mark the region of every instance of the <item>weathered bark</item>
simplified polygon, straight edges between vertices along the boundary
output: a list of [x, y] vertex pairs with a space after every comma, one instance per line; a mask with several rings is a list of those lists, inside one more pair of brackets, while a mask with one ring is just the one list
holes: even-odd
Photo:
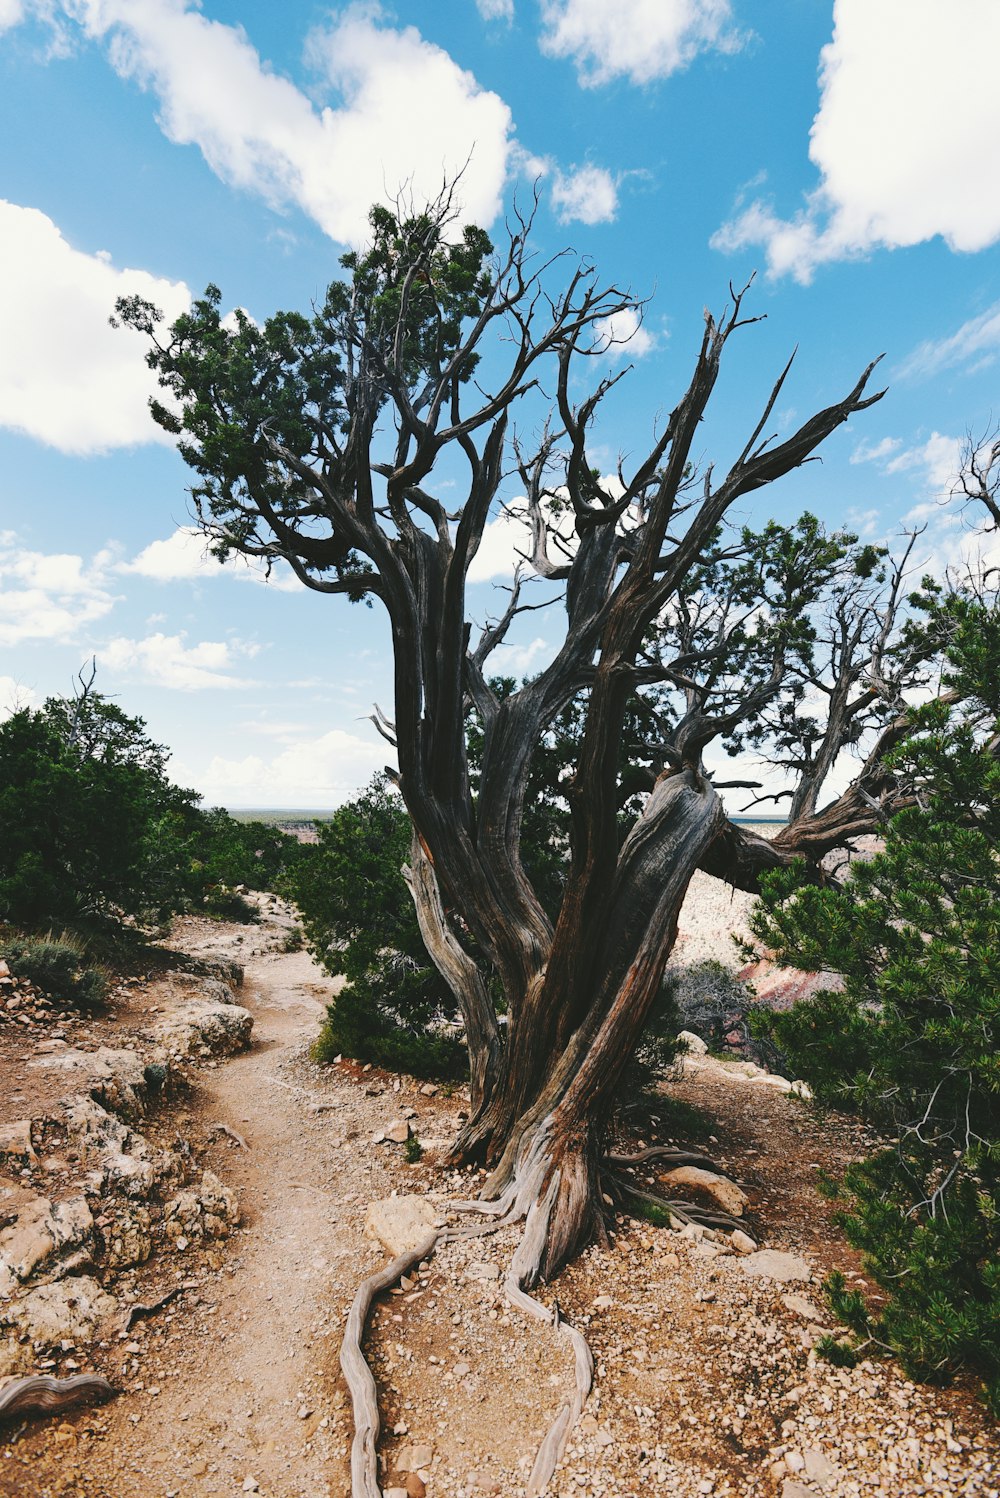
[[469, 1058], [472, 1110], [479, 1111], [489, 1099], [495, 1083], [501, 1048], [496, 1015], [477, 964], [465, 951], [448, 925], [432, 863], [419, 837], [415, 833], [412, 841], [411, 864], [401, 870], [412, 896], [423, 941], [429, 955], [455, 997], [462, 1015]]

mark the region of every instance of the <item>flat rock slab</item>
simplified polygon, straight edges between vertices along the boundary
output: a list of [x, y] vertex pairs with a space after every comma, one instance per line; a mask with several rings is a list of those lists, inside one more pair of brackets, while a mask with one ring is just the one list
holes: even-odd
[[692, 1166], [682, 1166], [666, 1172], [659, 1179], [673, 1188], [690, 1188], [705, 1193], [727, 1214], [738, 1217], [743, 1215], [748, 1199], [744, 1192], [733, 1182], [710, 1171]]
[[422, 1197], [409, 1195], [392, 1198], [386, 1198], [369, 1204], [366, 1212], [365, 1231], [371, 1237], [382, 1243], [393, 1257], [415, 1249], [435, 1230], [436, 1215], [431, 1203]]
[[807, 1263], [799, 1256], [774, 1250], [761, 1250], [755, 1253], [744, 1256], [741, 1261], [744, 1271], [752, 1277], [766, 1278], [780, 1283], [795, 1282], [809, 1282], [811, 1278], [811, 1271]]

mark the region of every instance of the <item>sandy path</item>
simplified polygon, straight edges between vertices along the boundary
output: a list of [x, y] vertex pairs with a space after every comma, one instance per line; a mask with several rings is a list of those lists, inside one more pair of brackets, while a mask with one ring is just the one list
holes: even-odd
[[[305, 953], [262, 953], [249, 958], [241, 1000], [255, 1015], [253, 1050], [203, 1074], [195, 1106], [202, 1121], [223, 1121], [246, 1139], [248, 1150], [227, 1146], [225, 1180], [239, 1191], [244, 1230], [232, 1242], [221, 1273], [202, 1281], [198, 1308], [177, 1321], [161, 1352], [147, 1336], [139, 1378], [146, 1400], [123, 1399], [112, 1411], [105, 1444], [114, 1449], [120, 1493], [145, 1498], [175, 1493], [180, 1497], [252, 1490], [251, 1481], [272, 1498], [315, 1498], [342, 1493], [343, 1428], [335, 1417], [343, 1398], [330, 1392], [338, 1340], [333, 1291], [344, 1283], [359, 1247], [341, 1226], [337, 1187], [337, 1132], [316, 1109], [316, 1095], [301, 1079], [303, 1054], [313, 1039], [332, 986]], [[324, 1106], [335, 1112], [336, 1090], [323, 1087]]]

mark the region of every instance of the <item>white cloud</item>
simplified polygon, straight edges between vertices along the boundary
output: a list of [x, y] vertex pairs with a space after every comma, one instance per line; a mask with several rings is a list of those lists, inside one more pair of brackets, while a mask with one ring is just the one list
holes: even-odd
[[483, 19], [488, 21], [499, 20], [505, 21], [509, 24], [514, 20], [514, 0], [476, 0], [476, 6]]
[[466, 216], [487, 224], [500, 212], [513, 124], [508, 106], [412, 27], [396, 29], [382, 23], [382, 10], [374, 3], [352, 5], [310, 37], [309, 59], [339, 96], [338, 107], [317, 108], [293, 83], [266, 68], [241, 26], [212, 21], [200, 13], [193, 0], [63, 0], [63, 6], [91, 39], [104, 42], [114, 70], [157, 96], [161, 129], [173, 143], [197, 145], [210, 168], [227, 184], [258, 194], [275, 207], [299, 206], [336, 241], [356, 243], [364, 238], [370, 202], [406, 186], [417, 202], [431, 198], [465, 165], [460, 194]]
[[520, 678], [536, 673], [551, 660], [554, 654], [554, 648], [542, 637], [537, 637], [527, 644], [519, 644], [503, 643], [489, 658], [489, 668], [490, 674], [508, 675]]
[[170, 537], [150, 543], [130, 562], [120, 564], [119, 570], [125, 573], [133, 573], [161, 582], [196, 578], [220, 572], [220, 563], [208, 552], [205, 537], [197, 527], [178, 527]]
[[[20, 23], [24, 16], [24, 6], [21, 0], [0, 0], [0, 33]], [[1, 682], [7, 678], [0, 678]]]
[[889, 459], [897, 452], [902, 445], [902, 439], [890, 436], [886, 436], [877, 442], [861, 441], [851, 455], [849, 460], [852, 465], [874, 462], [880, 463]]
[[1000, 353], [1000, 302], [996, 302], [981, 315], [967, 321], [953, 334], [943, 339], [923, 341], [904, 361], [898, 373], [901, 377], [928, 378], [946, 369], [965, 367], [967, 372], [974, 372], [993, 364]]
[[366, 739], [337, 728], [317, 738], [300, 740], [269, 759], [253, 754], [239, 760], [215, 756], [202, 775], [187, 769], [186, 776], [196, 782], [209, 803], [233, 806], [276, 806], [316, 808], [333, 807], [350, 799], [379, 771], [394, 760], [392, 748], [373, 731]]
[[552, 188], [552, 203], [560, 222], [580, 221], [586, 224], [593, 224], [614, 221], [618, 206], [618, 195], [616, 180], [607, 169], [590, 165], [564, 173], [557, 169]]
[[37, 694], [14, 677], [7, 675], [0, 675], [0, 722], [5, 721], [16, 712], [36, 706], [38, 702]]
[[954, 251], [977, 251], [1000, 239], [1000, 195], [989, 190], [1000, 149], [1000, 92], [970, 80], [970, 58], [992, 58], [1000, 49], [1000, 7], [992, 0], [879, 0], [835, 0], [835, 34], [820, 56], [820, 105], [811, 130], [810, 156], [821, 178], [799, 211], [787, 220], [759, 198], [713, 236], [712, 245], [729, 253], [755, 244], [764, 247], [769, 274], [809, 281], [819, 265], [863, 254], [879, 247], [899, 248], [942, 236]]
[[158, 632], [141, 640], [119, 637], [111, 640], [98, 654], [99, 667], [166, 688], [187, 691], [246, 688], [255, 685], [253, 681], [233, 674], [236, 657], [256, 654], [256, 647], [240, 643], [204, 641], [188, 647], [182, 634], [168, 636]]
[[598, 346], [608, 359], [614, 362], [624, 358], [640, 358], [655, 350], [657, 338], [643, 325], [640, 311], [635, 308], [624, 308], [599, 321], [595, 325]]
[[143, 576], [159, 582], [212, 578], [224, 576], [265, 585], [285, 592], [299, 592], [303, 587], [287, 563], [280, 560], [274, 562], [268, 575], [265, 564], [261, 560], [236, 557], [223, 564], [210, 553], [205, 537], [197, 526], [178, 527], [170, 537], [150, 543], [131, 561], [118, 564], [117, 571]]
[[76, 554], [48, 554], [17, 548], [13, 536], [6, 532], [0, 539], [0, 644], [10, 646], [29, 640], [71, 641], [79, 635], [81, 627], [104, 617], [113, 607], [116, 600], [106, 585], [111, 556], [102, 551], [89, 561]]
[[962, 452], [965, 444], [963, 438], [944, 435], [935, 431], [926, 442], [905, 450], [892, 457], [886, 465], [885, 471], [890, 474], [912, 472], [917, 474], [921, 483], [932, 495], [940, 498], [947, 497], [952, 491], [960, 472]]
[[698, 53], [706, 50], [735, 51], [743, 42], [731, 26], [732, 12], [729, 0], [618, 0], [614, 5], [605, 0], [542, 0], [542, 50], [552, 56], [571, 58], [577, 67], [581, 83], [591, 87], [622, 76], [637, 84], [645, 84], [686, 67]]
[[138, 442], [171, 440], [154, 425], [147, 409], [147, 398], [158, 388], [153, 374], [145, 367], [143, 341], [131, 333], [109, 327], [116, 297], [136, 293], [148, 298], [173, 319], [189, 305], [190, 296], [185, 284], [158, 278], [142, 270], [115, 267], [107, 254], [88, 255], [72, 247], [45, 213], [0, 200], [0, 421], [0, 426], [22, 431], [67, 453], [84, 454]]
[[531, 551], [530, 528], [523, 513], [515, 513], [508, 509], [486, 524], [480, 545], [469, 569], [468, 580], [470, 584], [486, 582], [496, 579], [511, 582], [516, 567]]

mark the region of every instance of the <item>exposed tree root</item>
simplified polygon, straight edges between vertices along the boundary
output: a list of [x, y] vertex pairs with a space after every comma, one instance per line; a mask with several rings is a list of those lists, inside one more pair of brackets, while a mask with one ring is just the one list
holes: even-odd
[[[549, 1119], [535, 1131], [502, 1195], [494, 1200], [462, 1200], [449, 1203], [449, 1211], [481, 1219], [430, 1233], [416, 1248], [402, 1255], [360, 1284], [350, 1311], [341, 1349], [340, 1362], [353, 1402], [355, 1434], [352, 1450], [352, 1498], [381, 1498], [377, 1477], [377, 1444], [380, 1426], [375, 1380], [360, 1348], [366, 1322], [374, 1297], [391, 1286], [414, 1264], [431, 1256], [439, 1244], [484, 1237], [523, 1221], [524, 1229], [503, 1284], [508, 1302], [529, 1319], [548, 1323], [571, 1344], [574, 1356], [574, 1387], [538, 1449], [527, 1487], [528, 1498], [537, 1498], [549, 1484], [591, 1390], [593, 1379], [593, 1356], [583, 1335], [528, 1292], [540, 1277], [560, 1184], [560, 1171], [551, 1167]], [[618, 1198], [665, 1213], [682, 1224], [695, 1223], [729, 1232], [740, 1230], [757, 1237], [744, 1221], [687, 1201], [675, 1201], [641, 1188], [616, 1171], [609, 1174], [608, 1184]], [[694, 1164], [723, 1174], [707, 1156], [655, 1146], [631, 1156], [609, 1153], [604, 1162], [626, 1168], [653, 1159], [667, 1159], [676, 1164]]]
[[651, 1208], [666, 1215], [684, 1225], [693, 1223], [730, 1233], [737, 1231], [744, 1232], [757, 1243], [757, 1235], [745, 1220], [717, 1210], [703, 1207], [699, 1204], [671, 1199], [639, 1187], [622, 1176], [614, 1175], [607, 1182], [622, 1198], [633, 1201], [641, 1208]]
[[13, 1379], [0, 1387], [0, 1420], [16, 1415], [60, 1413], [79, 1404], [93, 1402], [106, 1402], [118, 1393], [108, 1380], [98, 1375], [81, 1374], [65, 1378], [57, 1378], [45, 1375], [32, 1375]]
[[609, 1152], [603, 1157], [609, 1164], [622, 1167], [629, 1167], [656, 1159], [674, 1167], [691, 1166], [708, 1170], [715, 1174], [730, 1180], [736, 1180], [712, 1158], [699, 1153], [680, 1150], [667, 1146], [652, 1146], [631, 1155]]
[[351, 1456], [352, 1498], [382, 1498], [377, 1476], [376, 1448], [380, 1427], [375, 1380], [361, 1350], [361, 1343], [367, 1318], [375, 1296], [395, 1283], [412, 1265], [432, 1254], [441, 1232], [432, 1232], [415, 1248], [400, 1255], [381, 1270], [365, 1279], [358, 1287], [348, 1317], [340, 1352], [340, 1363], [352, 1399], [355, 1430]]

